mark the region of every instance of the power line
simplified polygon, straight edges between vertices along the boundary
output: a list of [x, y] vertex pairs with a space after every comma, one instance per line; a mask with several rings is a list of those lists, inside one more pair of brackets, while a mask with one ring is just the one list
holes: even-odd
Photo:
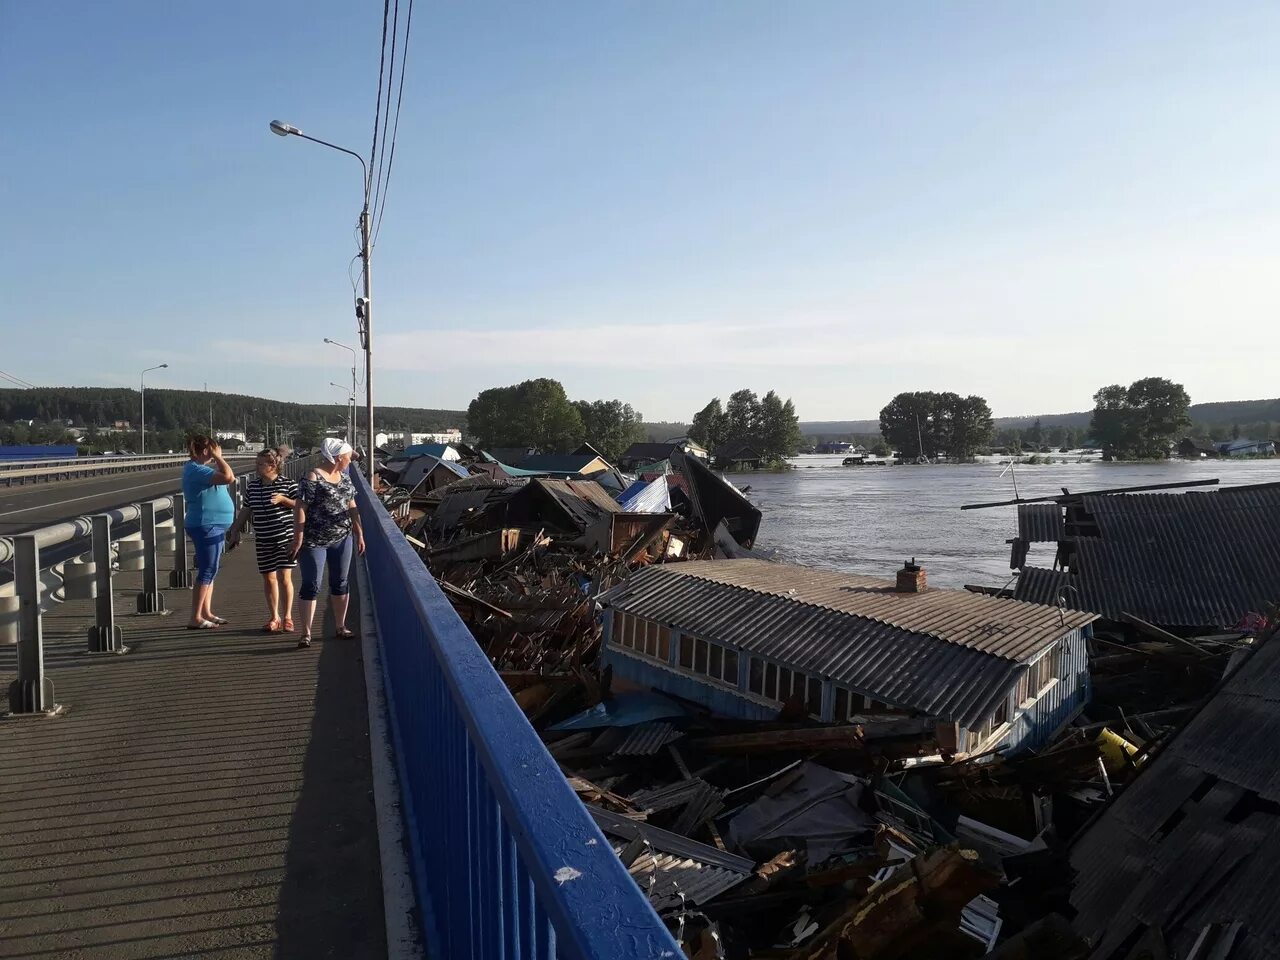
[[390, 117], [390, 95], [395, 76], [396, 50], [399, 31], [399, 0], [395, 0], [391, 22], [391, 44], [386, 76], [386, 93], [385, 102], [386, 108], [382, 113], [382, 129], [378, 160], [378, 167], [372, 203], [372, 210], [377, 210], [379, 199], [384, 189], [383, 174], [387, 148], [387, 134]]
[[371, 243], [376, 242], [385, 209], [386, 197], [393, 166], [399, 119], [403, 92], [413, 8], [413, 0], [409, 0], [404, 39], [401, 55], [401, 68], [394, 121], [392, 125], [391, 142], [386, 172], [386, 179], [382, 186], [381, 203], [377, 210], [375, 227]]
[[0, 377], [12, 383], [17, 386], [24, 388], [34, 388], [36, 385], [16, 376], [10, 374], [0, 369]]
[[366, 201], [370, 197], [372, 190], [372, 177], [373, 163], [378, 147], [379, 119], [380, 121], [386, 48], [386, 37], [388, 21], [390, 10], [390, 0], [384, 0], [384, 7], [378, 83], [372, 146], [366, 179]]

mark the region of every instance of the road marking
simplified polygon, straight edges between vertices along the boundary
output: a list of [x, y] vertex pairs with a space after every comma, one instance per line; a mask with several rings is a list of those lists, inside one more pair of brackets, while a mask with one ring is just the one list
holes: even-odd
[[0, 518], [42, 510], [52, 509], [63, 505], [87, 500], [126, 494], [131, 491], [151, 488], [163, 485], [167, 485], [170, 490], [177, 490], [181, 483], [180, 477], [172, 477], [167, 479], [133, 487], [113, 489], [75, 498], [0, 513]]

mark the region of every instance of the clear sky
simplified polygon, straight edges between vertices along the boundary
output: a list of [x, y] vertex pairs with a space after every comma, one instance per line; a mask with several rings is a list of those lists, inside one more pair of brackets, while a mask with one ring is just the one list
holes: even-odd
[[[1194, 401], [1277, 396], [1272, 355], [1280, 293], [1280, 3], [860, 3], [849, 0], [443, 1], [417, 4], [394, 173], [374, 263], [376, 383], [380, 402], [463, 408], [479, 389], [535, 376], [559, 377], [573, 398], [624, 398], [653, 419], [685, 419], [711, 397], [745, 386], [793, 396], [802, 419], [870, 418], [898, 390], [941, 389], [984, 394], [998, 415], [1085, 409], [1098, 385], [1160, 374], [1185, 383]], [[361, 184], [355, 160], [266, 129], [273, 117], [365, 153], [371, 144], [381, 7], [372, 0], [0, 2], [0, 283], [4, 292], [0, 367], [42, 384], [135, 384], [141, 366], [169, 362], [148, 384], [219, 389], [305, 401], [336, 400], [347, 357], [321, 339], [355, 340], [348, 275]]]

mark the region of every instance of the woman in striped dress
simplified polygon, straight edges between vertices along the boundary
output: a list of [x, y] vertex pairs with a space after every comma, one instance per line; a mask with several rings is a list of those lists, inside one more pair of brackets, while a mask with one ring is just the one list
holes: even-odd
[[269, 618], [263, 628], [264, 632], [293, 632], [294, 624], [291, 616], [294, 593], [292, 569], [297, 565], [293, 555], [294, 511], [299, 494], [298, 483], [281, 476], [281, 459], [274, 450], [264, 450], [257, 455], [255, 476], [246, 485], [245, 502], [229, 533], [232, 544], [237, 543], [247, 517], [252, 519], [258, 568], [264, 579], [264, 592]]

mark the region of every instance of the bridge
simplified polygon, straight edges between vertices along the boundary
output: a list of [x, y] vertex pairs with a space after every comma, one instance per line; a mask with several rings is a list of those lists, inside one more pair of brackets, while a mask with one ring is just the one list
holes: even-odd
[[216, 589], [216, 606], [230, 624], [215, 631], [185, 631], [189, 562], [185, 537], [165, 519], [182, 508], [171, 466], [0, 490], [0, 563], [12, 578], [9, 599], [0, 594], [0, 678], [9, 692], [10, 711], [0, 726], [0, 957], [89, 958], [217, 957], [676, 958], [682, 951], [573, 791], [459, 617], [363, 478], [353, 473], [367, 545], [352, 574], [355, 640], [336, 639], [330, 623], [311, 650], [298, 650], [290, 637], [264, 634], [260, 579], [248, 547], [229, 552]]

